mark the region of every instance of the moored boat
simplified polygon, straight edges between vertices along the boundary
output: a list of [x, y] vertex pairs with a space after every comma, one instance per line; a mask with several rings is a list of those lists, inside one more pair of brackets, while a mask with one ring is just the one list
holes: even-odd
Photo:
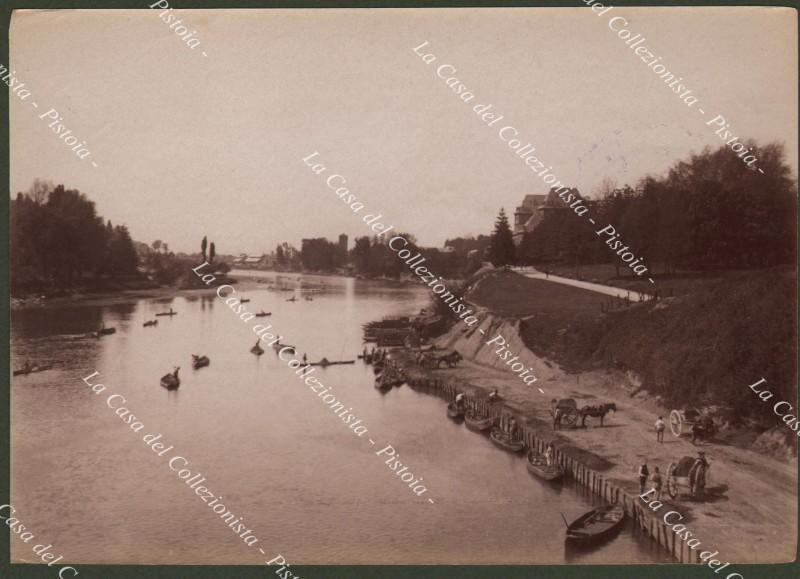
[[518, 440], [514, 440], [508, 433], [497, 427], [493, 427], [490, 432], [490, 438], [495, 445], [505, 450], [513, 452], [521, 452], [524, 448], [524, 442]]
[[147, 322], [143, 323], [143, 327], [150, 327], [155, 326], [158, 324], [158, 320], [152, 320], [150, 321], [145, 321]]
[[177, 315], [177, 312], [173, 311], [172, 307], [171, 309], [167, 312], [163, 312], [155, 314], [157, 316], [170, 316]]
[[22, 368], [13, 371], [13, 376], [24, 375], [40, 372], [51, 369], [53, 366], [52, 364], [44, 365], [31, 365], [26, 363]]
[[192, 354], [192, 368], [197, 369], [204, 367], [209, 366], [211, 360], [206, 356], [199, 356]]
[[464, 417], [464, 410], [454, 402], [450, 402], [447, 406], [447, 417], [454, 419], [459, 419]]
[[491, 416], [487, 417], [480, 417], [475, 415], [474, 411], [470, 410], [464, 414], [466, 428], [478, 432], [489, 430], [494, 425], [496, 418]]
[[596, 508], [586, 513], [568, 525], [565, 538], [572, 543], [585, 544], [596, 542], [610, 536], [622, 526], [625, 516], [624, 508], [620, 505], [616, 504]]
[[553, 481], [560, 480], [565, 474], [564, 468], [560, 464], [555, 464], [548, 465], [545, 457], [538, 453], [532, 451], [528, 453], [527, 468], [529, 472], [542, 479], [548, 481]]
[[255, 314], [255, 317], [262, 317], [271, 316], [271, 312], [264, 312], [262, 309], [262, 311]]
[[168, 389], [174, 389], [178, 388], [180, 384], [180, 380], [178, 376], [179, 371], [180, 367], [176, 367], [174, 372], [166, 374], [161, 378], [160, 383], [162, 386]]

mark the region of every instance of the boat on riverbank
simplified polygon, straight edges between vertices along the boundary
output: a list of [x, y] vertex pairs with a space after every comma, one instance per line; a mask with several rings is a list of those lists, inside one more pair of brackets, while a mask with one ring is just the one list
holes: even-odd
[[13, 371], [13, 376], [25, 375], [45, 371], [53, 368], [53, 364], [35, 365], [30, 365], [26, 364], [26, 365], [19, 369]]
[[450, 402], [447, 406], [447, 416], [452, 419], [464, 419], [464, 410], [454, 402]]
[[512, 452], [521, 452], [525, 446], [524, 442], [518, 440], [514, 440], [510, 435], [498, 427], [493, 427], [490, 432], [490, 438], [495, 445], [504, 450]]
[[566, 533], [566, 540], [574, 544], [592, 544], [607, 538], [616, 532], [623, 524], [625, 517], [625, 513], [622, 505], [607, 505], [589, 511], [568, 525]]
[[564, 469], [560, 464], [555, 464], [548, 465], [545, 457], [538, 453], [532, 451], [528, 453], [527, 469], [530, 473], [544, 480], [551, 482], [562, 479], [565, 473]]
[[487, 431], [495, 425], [496, 418], [491, 416], [487, 417], [482, 417], [476, 416], [473, 410], [469, 410], [464, 414], [465, 424], [467, 428], [473, 431], [480, 432]]

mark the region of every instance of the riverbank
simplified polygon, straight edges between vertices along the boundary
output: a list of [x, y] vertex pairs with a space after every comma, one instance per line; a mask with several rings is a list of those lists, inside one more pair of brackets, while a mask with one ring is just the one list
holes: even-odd
[[[552, 440], [571, 475], [606, 498], [617, 498], [633, 509], [655, 539], [673, 553], [678, 561], [689, 562], [702, 551], [692, 551], [664, 525], [660, 515], [651, 513], [638, 498], [637, 466], [645, 458], [651, 470], [657, 465], [664, 474], [670, 464], [685, 456], [696, 457], [698, 449], [705, 451], [711, 467], [705, 500], [694, 500], [684, 496], [672, 501], [665, 493], [665, 504], [684, 515], [684, 522], [708, 546], [733, 563], [775, 563], [793, 561], [796, 551], [797, 461], [781, 462], [750, 450], [705, 441], [695, 446], [686, 438], [676, 438], [668, 432], [664, 444], [657, 444], [653, 426], [658, 416], [668, 417], [668, 409], [660, 406], [652, 397], [631, 395], [639, 389], [635, 377], [626, 372], [593, 370], [569, 375], [558, 364], [535, 355], [524, 347], [519, 319], [498, 317], [484, 310], [480, 326], [466, 329], [458, 325], [435, 341], [438, 347], [457, 350], [466, 358], [457, 368], [436, 370], [424, 369], [416, 365], [410, 353], [398, 354], [406, 370], [409, 383], [429, 388], [448, 401], [460, 390], [473, 400], [485, 402], [488, 392], [496, 387], [502, 397], [502, 404], [494, 404], [492, 413], [512, 413], [530, 441], [538, 445]], [[575, 398], [579, 407], [607, 402], [616, 403], [617, 411], [606, 416], [605, 427], [600, 428], [598, 419], [587, 417], [587, 427], [553, 431], [549, 405], [552, 398]], [[503, 334], [522, 363], [534, 367], [538, 381], [529, 387], [516, 379], [485, 342], [498, 332]]]

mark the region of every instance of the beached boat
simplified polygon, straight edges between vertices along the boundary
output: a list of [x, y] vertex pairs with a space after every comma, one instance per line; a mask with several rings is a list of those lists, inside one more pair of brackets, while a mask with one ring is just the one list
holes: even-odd
[[40, 372], [51, 369], [53, 366], [52, 364], [42, 365], [30, 365], [26, 364], [26, 365], [19, 369], [13, 371], [14, 376], [31, 374], [32, 373]]
[[177, 312], [173, 311], [171, 307], [170, 310], [168, 312], [164, 312], [155, 314], [157, 316], [170, 316], [177, 315]]
[[494, 424], [497, 418], [493, 417], [479, 417], [475, 415], [474, 411], [470, 410], [465, 413], [465, 424], [468, 429], [478, 432], [489, 430]]
[[564, 468], [558, 464], [547, 465], [547, 459], [542, 455], [532, 451], [528, 453], [528, 461], [527, 465], [528, 471], [538, 477], [548, 481], [553, 481], [560, 480], [565, 474]]
[[513, 440], [510, 435], [498, 427], [493, 427], [490, 432], [490, 438], [495, 445], [505, 450], [513, 452], [519, 452], [523, 450], [525, 445], [522, 441]]
[[584, 544], [596, 542], [609, 537], [622, 526], [625, 516], [624, 508], [620, 505], [610, 505], [597, 508], [586, 513], [568, 525], [566, 533], [566, 538], [568, 542]]
[[192, 368], [197, 369], [204, 367], [209, 366], [211, 360], [206, 356], [202, 356], [192, 355]]
[[176, 367], [174, 371], [163, 376], [160, 381], [160, 385], [168, 389], [174, 389], [178, 388], [180, 384], [180, 380], [178, 374], [180, 367]]
[[158, 324], [158, 320], [152, 320], [150, 321], [145, 321], [147, 322], [143, 323], [143, 327], [148, 327], [155, 326]]
[[263, 309], [262, 311], [255, 314], [255, 317], [264, 317], [273, 315], [270, 313], [272, 312], [263, 312]]
[[447, 416], [450, 418], [455, 419], [464, 418], [464, 409], [454, 403], [456, 402], [450, 402], [447, 406]]

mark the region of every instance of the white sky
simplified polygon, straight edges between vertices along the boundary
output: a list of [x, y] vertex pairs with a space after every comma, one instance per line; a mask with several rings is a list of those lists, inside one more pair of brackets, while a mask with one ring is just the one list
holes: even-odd
[[[33, 93], [24, 103], [11, 94], [11, 193], [27, 189], [37, 176], [86, 192], [104, 217], [129, 226], [135, 239], [149, 243], [160, 238], [174, 250], [196, 251], [203, 234], [214, 240], [220, 253], [269, 251], [283, 239], [298, 245], [301, 237], [368, 234], [366, 226], [325, 186], [324, 177], [339, 172], [370, 213], [380, 212], [397, 230], [413, 232], [423, 245], [439, 245], [448, 237], [489, 232], [500, 205], [510, 214], [526, 193], [546, 193], [546, 187], [496, 135], [501, 125], [512, 124], [561, 180], [589, 194], [605, 176], [632, 185], [647, 173], [661, 173], [675, 160], [721, 141], [704, 122], [722, 113], [736, 134], [762, 142], [783, 141], [796, 176], [797, 96], [796, 11], [786, 8], [616, 8], [602, 17], [586, 8], [283, 10], [184, 10], [175, 13], [195, 29], [202, 45], [192, 51], [158, 16], [159, 10], [79, 11], [15, 11], [11, 31], [12, 69]], [[690, 109], [607, 27], [610, 16], [625, 16], [630, 27], [701, 100]], [[76, 157], [38, 116], [54, 107], [68, 128], [89, 145], [98, 168]], [[466, 105], [435, 74], [437, 65], [455, 65], [458, 77], [477, 97]], [[477, 103], [490, 103], [506, 118], [489, 128], [470, 110]], [[328, 171], [314, 176], [300, 159], [317, 149]], [[411, 50], [425, 40], [438, 61], [429, 67]]]

